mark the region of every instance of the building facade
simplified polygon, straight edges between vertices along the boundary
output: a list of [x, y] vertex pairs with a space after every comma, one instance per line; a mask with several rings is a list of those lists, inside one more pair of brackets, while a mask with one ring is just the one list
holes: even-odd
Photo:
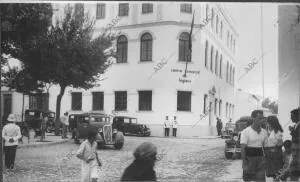
[[292, 124], [290, 117], [290, 111], [300, 106], [300, 53], [300, 7], [295, 5], [280, 5], [278, 8], [278, 16], [279, 20], [278, 41], [279, 57], [278, 55], [279, 75], [279, 100], [278, 105], [279, 119], [283, 127], [284, 131], [284, 138], [290, 138], [288, 126]]

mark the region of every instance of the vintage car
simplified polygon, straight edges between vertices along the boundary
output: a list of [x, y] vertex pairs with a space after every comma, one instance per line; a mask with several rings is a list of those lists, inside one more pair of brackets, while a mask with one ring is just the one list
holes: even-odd
[[75, 139], [74, 139], [76, 143], [78, 143], [80, 139], [86, 139], [89, 131], [94, 130], [96, 130], [98, 134], [97, 135], [96, 141], [98, 142], [98, 147], [100, 147], [104, 145], [115, 145], [113, 146], [117, 149], [121, 149], [123, 147], [124, 143], [124, 136], [122, 132], [120, 132], [116, 129], [112, 129], [112, 125], [110, 122], [110, 117], [107, 115], [103, 113], [98, 113], [88, 112], [90, 113], [77, 114], [73, 115], [75, 116], [71, 118], [75, 120], [70, 122], [76, 122], [76, 126], [75, 133], [76, 131]]
[[113, 122], [112, 127], [117, 130], [123, 132], [124, 135], [132, 135], [145, 136], [149, 136], [151, 135], [151, 131], [149, 127], [148, 127], [144, 124], [139, 124], [137, 118], [124, 116], [117, 116], [113, 118]]
[[40, 135], [40, 130], [41, 126], [42, 118], [46, 116], [48, 117], [48, 121], [46, 124], [46, 132], [53, 132], [55, 129], [55, 112], [48, 110], [44, 110], [30, 109], [25, 111], [25, 121], [28, 127], [36, 132], [37, 135]]
[[224, 125], [226, 126], [222, 128], [221, 133], [221, 138], [230, 138], [230, 137], [234, 131], [235, 129], [235, 123], [234, 123], [229, 122]]
[[233, 132], [232, 134], [231, 132], [230, 138], [225, 141], [225, 149], [224, 151], [226, 159], [230, 159], [234, 156], [236, 156], [240, 157], [241, 155], [240, 136], [241, 132], [247, 127], [251, 125], [253, 120], [250, 116], [242, 116], [235, 124], [235, 128]]

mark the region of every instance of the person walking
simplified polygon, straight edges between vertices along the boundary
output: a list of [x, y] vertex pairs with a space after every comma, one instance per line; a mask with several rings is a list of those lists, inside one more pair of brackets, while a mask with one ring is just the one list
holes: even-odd
[[166, 116], [166, 119], [164, 123], [165, 135], [166, 136], [164, 137], [169, 136], [170, 122], [168, 116]]
[[81, 182], [88, 182], [92, 181], [93, 182], [97, 182], [97, 181], [99, 177], [99, 172], [101, 164], [98, 158], [98, 156], [96, 152], [97, 146], [96, 138], [97, 132], [93, 130], [92, 130], [88, 132], [88, 136], [86, 141], [85, 139], [81, 144], [79, 148], [76, 153], [76, 157], [77, 157], [82, 160], [81, 161]]
[[267, 119], [267, 131], [269, 136], [268, 137], [267, 143], [264, 149], [265, 149], [266, 169], [266, 176], [268, 177], [272, 177], [274, 180], [276, 177], [276, 175], [283, 166], [284, 163], [283, 158], [282, 148], [283, 144], [283, 130], [281, 126], [277, 117], [275, 116], [268, 116]]
[[263, 117], [256, 117], [251, 125], [244, 129], [241, 133], [241, 140], [240, 138], [241, 148], [242, 163], [243, 173], [243, 180], [246, 181], [265, 181], [265, 175], [264, 156], [263, 147], [267, 142], [268, 138], [268, 134], [266, 130], [264, 130], [261, 126], [264, 121], [265, 123], [265, 118]]
[[4, 146], [5, 162], [5, 166], [7, 170], [15, 170], [15, 164], [14, 166], [15, 160], [16, 152], [18, 144], [19, 139], [22, 137], [21, 134], [20, 127], [14, 123], [18, 122], [17, 121], [15, 114], [10, 114], [7, 119], [7, 123], [8, 122], [3, 128], [2, 133], [2, 137], [4, 141]]
[[67, 135], [69, 123], [68, 118], [68, 112], [65, 112], [63, 116], [61, 116], [62, 130], [62, 137], [63, 139], [68, 138]]
[[294, 128], [291, 128], [292, 144], [292, 154], [290, 168], [289, 170], [290, 176], [291, 181], [298, 181], [300, 176], [300, 129], [299, 122], [300, 124], [299, 117], [299, 108], [298, 108], [291, 111], [291, 119], [294, 124], [295, 122], [295, 124]]
[[172, 131], [173, 137], [176, 137], [177, 133], [177, 127], [178, 123], [176, 119], [176, 116], [174, 116], [174, 119], [172, 123]]
[[217, 117], [217, 124], [216, 125], [218, 136], [221, 136], [221, 131], [223, 127], [223, 125], [220, 119]]
[[121, 178], [121, 181], [157, 181], [156, 173], [154, 169], [155, 163], [157, 159], [156, 157], [157, 153], [157, 147], [152, 144], [153, 143], [147, 142], [143, 143], [137, 147], [133, 155], [134, 155], [135, 159], [125, 170]]

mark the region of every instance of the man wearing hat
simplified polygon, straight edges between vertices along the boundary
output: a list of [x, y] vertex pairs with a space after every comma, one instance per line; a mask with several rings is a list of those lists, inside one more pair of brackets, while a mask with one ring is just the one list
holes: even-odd
[[10, 114], [8, 118], [7, 119], [8, 123], [3, 127], [2, 134], [2, 138], [4, 139], [4, 143], [5, 163], [5, 167], [10, 170], [14, 170], [15, 169], [14, 165], [17, 147], [18, 146], [18, 142], [21, 137], [21, 134], [20, 127], [14, 123], [18, 122], [17, 121], [15, 114]]
[[137, 147], [133, 155], [134, 155], [135, 159], [125, 170], [121, 178], [121, 181], [157, 181], [156, 173], [154, 169], [154, 166], [157, 159], [156, 157], [157, 153], [157, 148], [151, 143], [149, 142], [145, 142], [143, 143]]

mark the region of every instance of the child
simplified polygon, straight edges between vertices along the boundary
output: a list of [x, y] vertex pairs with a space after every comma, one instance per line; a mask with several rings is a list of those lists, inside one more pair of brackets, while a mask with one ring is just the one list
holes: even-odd
[[82, 142], [76, 154], [77, 157], [82, 160], [81, 171], [81, 181], [84, 182], [88, 182], [93, 181], [91, 182], [96, 182], [99, 177], [99, 169], [100, 163], [99, 165], [96, 153], [97, 146], [96, 137], [97, 134], [96, 131], [91, 130], [88, 134], [88, 139]]
[[283, 144], [283, 145], [285, 149], [285, 151], [283, 153], [284, 163], [283, 168], [279, 170], [278, 174], [276, 176], [276, 180], [280, 181], [278, 180], [286, 181], [289, 176], [289, 168], [291, 157], [291, 148], [292, 144], [291, 140], [285, 140]]

